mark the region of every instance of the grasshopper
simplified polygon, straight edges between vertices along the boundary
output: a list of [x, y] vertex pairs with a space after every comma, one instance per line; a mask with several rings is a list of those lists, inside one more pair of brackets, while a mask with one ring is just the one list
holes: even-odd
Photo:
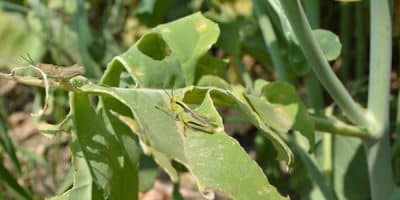
[[76, 76], [80, 75], [84, 75], [85, 71], [85, 68], [77, 64], [71, 65], [73, 66], [64, 67], [58, 66], [51, 64], [47, 64], [41, 63], [35, 64], [30, 56], [28, 54], [27, 58], [23, 57], [22, 58], [32, 65], [38, 68], [44, 72], [49, 78], [52, 78], [60, 80], [68, 80]]
[[216, 124], [213, 120], [202, 117], [192, 111], [184, 102], [180, 100], [176, 97], [173, 94], [173, 90], [170, 92], [172, 93], [170, 96], [166, 90], [164, 90], [164, 91], [169, 98], [170, 100], [170, 105], [168, 111], [164, 108], [157, 106], [155, 107], [167, 113], [168, 114], [172, 113], [175, 119], [176, 120], [181, 122], [185, 125], [183, 126], [210, 133], [212, 133], [219, 132], [221, 128]]

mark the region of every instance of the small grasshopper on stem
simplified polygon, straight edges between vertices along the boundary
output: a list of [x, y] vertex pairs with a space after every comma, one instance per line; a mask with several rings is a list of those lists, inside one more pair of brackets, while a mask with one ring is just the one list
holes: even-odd
[[170, 100], [170, 104], [169, 109], [167, 109], [157, 106], [155, 107], [167, 113], [168, 114], [173, 114], [174, 118], [178, 121], [183, 122], [184, 126], [209, 133], [212, 133], [219, 132], [221, 128], [214, 122], [210, 119], [205, 118], [200, 116], [192, 111], [185, 103], [174, 96], [173, 91], [172, 89], [171, 94], [170, 96], [167, 91], [163, 90], [169, 98]]
[[62, 80], [67, 80], [79, 75], [84, 75], [85, 72], [85, 68], [77, 64], [75, 64], [71, 66], [64, 67], [58, 66], [51, 64], [37, 63], [36, 65], [28, 53], [27, 58], [26, 58], [22, 56], [22, 58], [33, 66], [34, 66], [38, 68], [44, 72], [49, 78], [52, 78]]

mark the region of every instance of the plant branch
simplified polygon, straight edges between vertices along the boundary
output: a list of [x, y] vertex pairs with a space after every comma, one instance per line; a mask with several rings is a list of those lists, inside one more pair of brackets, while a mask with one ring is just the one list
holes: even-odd
[[311, 116], [315, 124], [315, 129], [324, 132], [328, 132], [334, 134], [353, 137], [357, 137], [362, 139], [366, 139], [370, 138], [366, 129], [361, 127], [353, 126], [345, 123], [339, 120], [331, 119], [326, 118], [317, 116]]
[[364, 111], [352, 98], [348, 92], [332, 70], [317, 42], [313, 35], [299, 0], [294, 1], [292, 0], [281, 0], [282, 7], [283, 7], [296, 37], [297, 38], [310, 65], [320, 81], [327, 90], [330, 95], [342, 110], [344, 111], [351, 121], [359, 125], [369, 128], [371, 121], [368, 116]]
[[[38, 78], [27, 76], [20, 76], [12, 74], [10, 74], [0, 73], [0, 78], [8, 80], [12, 80], [17, 82], [18, 83], [30, 86], [40, 87], [45, 88], [45, 84], [43, 80]], [[64, 90], [68, 91], [72, 91], [74, 90], [69, 83], [56, 81], [54, 80], [49, 80], [49, 87], [52, 88]]]

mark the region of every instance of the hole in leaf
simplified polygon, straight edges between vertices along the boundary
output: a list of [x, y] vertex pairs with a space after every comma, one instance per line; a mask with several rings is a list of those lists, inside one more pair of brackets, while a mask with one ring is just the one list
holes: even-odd
[[138, 45], [138, 49], [143, 53], [148, 56], [156, 60], [161, 60], [170, 55], [171, 51], [168, 47], [167, 45], [160, 35], [156, 33], [151, 33], [149, 34], [148, 34], [143, 37]]
[[201, 190], [200, 192], [202, 196], [203, 197], [208, 200], [212, 200], [215, 199], [215, 194], [213, 190], [209, 189], [204, 189], [206, 190]]

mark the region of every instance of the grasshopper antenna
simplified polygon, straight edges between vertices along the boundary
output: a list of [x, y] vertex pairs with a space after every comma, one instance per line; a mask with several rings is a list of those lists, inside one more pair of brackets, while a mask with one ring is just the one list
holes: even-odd
[[26, 57], [25, 56], [21, 56], [22, 59], [24, 60], [28, 63], [32, 65], [36, 65], [35, 64], [29, 53], [28, 54], [27, 52]]
[[167, 96], [171, 99], [172, 99], [173, 94], [173, 90], [172, 92], [172, 96], [168, 94], [168, 93], [163, 87], [162, 89]]

